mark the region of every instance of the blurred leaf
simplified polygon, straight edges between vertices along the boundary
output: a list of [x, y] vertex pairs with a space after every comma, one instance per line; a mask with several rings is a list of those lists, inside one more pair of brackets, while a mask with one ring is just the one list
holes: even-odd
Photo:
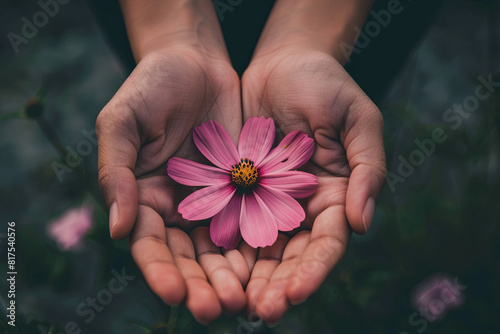
[[13, 111], [11, 112], [6, 112], [0, 113], [0, 121], [10, 120], [11, 119], [18, 118], [22, 118], [23, 116], [22, 112], [20, 111]]

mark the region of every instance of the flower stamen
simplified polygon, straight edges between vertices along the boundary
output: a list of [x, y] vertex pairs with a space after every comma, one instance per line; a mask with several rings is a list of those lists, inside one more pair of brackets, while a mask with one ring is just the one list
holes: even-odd
[[246, 158], [242, 158], [239, 163], [233, 166], [232, 175], [232, 180], [237, 186], [245, 188], [250, 187], [255, 184], [257, 180], [258, 174], [257, 168], [254, 166], [254, 162]]

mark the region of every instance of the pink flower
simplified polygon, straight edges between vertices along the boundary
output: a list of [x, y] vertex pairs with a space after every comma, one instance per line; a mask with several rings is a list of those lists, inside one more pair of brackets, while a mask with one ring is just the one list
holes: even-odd
[[86, 204], [80, 207], [69, 209], [60, 217], [48, 223], [47, 230], [48, 235], [55, 241], [56, 241], [60, 248], [64, 250], [74, 250], [81, 246], [81, 242], [86, 233], [89, 231], [93, 224], [92, 216], [93, 208], [90, 204]]
[[236, 248], [241, 237], [254, 248], [272, 245], [277, 239], [278, 231], [289, 231], [298, 227], [305, 217], [305, 213], [301, 205], [293, 198], [304, 198], [314, 193], [317, 186], [317, 179], [314, 175], [294, 170], [307, 162], [312, 156], [314, 149], [314, 140], [297, 130], [287, 135], [276, 148], [271, 150], [275, 137], [274, 123], [272, 119], [253, 117], [246, 122], [241, 132], [237, 149], [225, 128], [215, 121], [209, 121], [194, 129], [194, 142], [203, 155], [217, 167], [209, 166], [181, 158], [173, 158], [169, 160], [167, 168], [168, 175], [177, 182], [189, 186], [207, 186], [191, 194], [180, 203], [178, 209], [185, 220], [203, 220], [213, 217], [210, 226], [210, 237], [216, 245], [228, 249]]
[[457, 278], [453, 279], [446, 275], [438, 274], [428, 279], [417, 288], [415, 293], [413, 302], [415, 307], [420, 313], [424, 317], [429, 321], [435, 321], [444, 317], [446, 313], [449, 309], [458, 307], [464, 302], [464, 291], [467, 287], [459, 284]]

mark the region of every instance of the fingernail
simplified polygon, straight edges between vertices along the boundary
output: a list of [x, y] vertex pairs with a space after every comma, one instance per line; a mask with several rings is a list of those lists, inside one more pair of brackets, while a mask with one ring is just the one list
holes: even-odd
[[364, 208], [362, 215], [362, 221], [364, 226], [365, 232], [365, 234], [368, 230], [371, 224], [373, 218], [375, 207], [375, 201], [373, 197], [370, 197], [367, 201]]
[[110, 228], [110, 232], [112, 232], [114, 227], [115, 227], [118, 222], [118, 210], [116, 202], [115, 202], [111, 204], [110, 209], [109, 220]]

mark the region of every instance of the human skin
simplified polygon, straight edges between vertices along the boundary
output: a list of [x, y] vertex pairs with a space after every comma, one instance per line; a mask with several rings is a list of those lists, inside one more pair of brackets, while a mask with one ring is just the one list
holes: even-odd
[[352, 230], [360, 234], [366, 233], [373, 217], [376, 200], [384, 184], [386, 169], [383, 141], [383, 119], [377, 107], [345, 71], [342, 66], [347, 60], [340, 47], [342, 42], [349, 43], [355, 39], [355, 26], [362, 26], [371, 5], [371, 1], [335, 0], [278, 0], [267, 22], [249, 66], [242, 78], [242, 96], [244, 120], [254, 116], [272, 117], [283, 135], [295, 130], [303, 131], [316, 140], [315, 152], [310, 163], [303, 169], [318, 175], [319, 189], [304, 204], [306, 215], [301, 231], [294, 235], [281, 235], [273, 246], [260, 250], [258, 259], [253, 268], [246, 290], [248, 301], [247, 311], [251, 319], [258, 316], [270, 324], [278, 321], [290, 305], [301, 303], [317, 289], [344, 254]]
[[[99, 115], [96, 126], [99, 143], [99, 183], [110, 210], [110, 234], [116, 240], [130, 235], [131, 253], [152, 290], [170, 305], [184, 301], [197, 320], [205, 324], [216, 318], [222, 310], [235, 313], [247, 306], [247, 311], [269, 322], [276, 322], [291, 304], [302, 302], [317, 289], [344, 253], [351, 230], [365, 234], [373, 215], [375, 201], [382, 186], [385, 173], [385, 159], [382, 141], [382, 118], [376, 107], [342, 68], [344, 55], [339, 48], [340, 42], [355, 40], [353, 26], [361, 26], [371, 5], [371, 1], [327, 0], [278, 0], [269, 18], [249, 67], [242, 78], [242, 86], [230, 63], [211, 0], [192, 0], [153, 2], [145, 0], [120, 0], [133, 52], [139, 65]], [[207, 227], [185, 222], [177, 212], [177, 205], [190, 191], [169, 179], [165, 171], [166, 161], [173, 156], [203, 161], [191, 138], [192, 128], [209, 119], [217, 120], [227, 129], [235, 143], [244, 119], [260, 115], [274, 117], [282, 135], [298, 129], [316, 139], [316, 152], [306, 169], [318, 175], [320, 188], [305, 204], [307, 216], [302, 231], [293, 236], [280, 234], [276, 245], [259, 250], [259, 258], [255, 264], [256, 251], [243, 242], [237, 250], [222, 251], [211, 242]]]
[[185, 222], [177, 212], [177, 205], [191, 189], [177, 184], [166, 175], [166, 161], [173, 156], [203, 161], [192, 140], [192, 129], [203, 122], [214, 118], [226, 128], [236, 143], [242, 124], [240, 81], [230, 63], [214, 8], [210, 0], [152, 2], [144, 0], [121, 0], [121, 4], [133, 52], [138, 65], [115, 95], [99, 114], [96, 124], [99, 148], [99, 184], [110, 210], [110, 233], [112, 238], [119, 239], [129, 236], [132, 255], [151, 289], [168, 304], [177, 304], [183, 301], [199, 322], [207, 323], [218, 317], [222, 310], [232, 313], [241, 311], [247, 302], [244, 290], [257, 252], [243, 242], [238, 250], [223, 251], [212, 243], [207, 226]]

